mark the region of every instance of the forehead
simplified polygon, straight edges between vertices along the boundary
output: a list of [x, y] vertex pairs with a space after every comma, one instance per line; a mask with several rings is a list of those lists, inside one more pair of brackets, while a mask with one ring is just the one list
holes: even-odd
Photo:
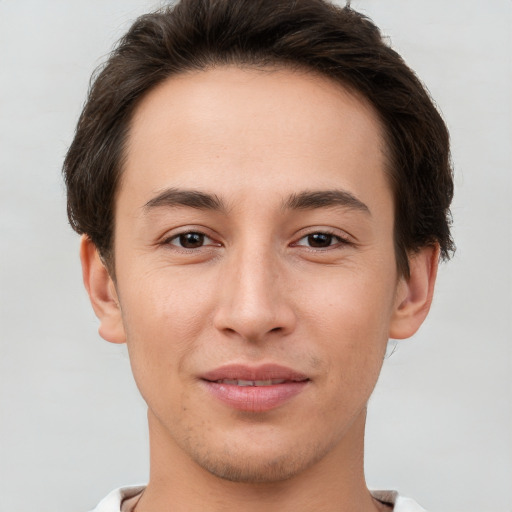
[[286, 69], [242, 69], [238, 67], [221, 67], [208, 70], [185, 73], [169, 78], [147, 94], [136, 108], [130, 127], [120, 193], [127, 189], [141, 194], [144, 187], [147, 196], [139, 201], [147, 201], [161, 188], [173, 186], [191, 188], [213, 189], [219, 193], [232, 194], [237, 186], [241, 193], [254, 193], [265, 188], [293, 193], [297, 187], [304, 189], [341, 187], [347, 188], [356, 195], [372, 196], [372, 191], [380, 186], [387, 186], [384, 173], [386, 159], [383, 132], [377, 113], [363, 98], [329, 79], [310, 73]]

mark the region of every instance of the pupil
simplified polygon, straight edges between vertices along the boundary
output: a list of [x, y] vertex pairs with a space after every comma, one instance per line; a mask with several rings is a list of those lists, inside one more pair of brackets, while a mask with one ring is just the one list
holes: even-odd
[[200, 233], [186, 233], [179, 236], [180, 244], [185, 248], [196, 248], [202, 246], [204, 242], [204, 235]]
[[316, 233], [308, 236], [308, 242], [311, 247], [327, 247], [331, 245], [332, 239], [332, 235], [323, 233]]

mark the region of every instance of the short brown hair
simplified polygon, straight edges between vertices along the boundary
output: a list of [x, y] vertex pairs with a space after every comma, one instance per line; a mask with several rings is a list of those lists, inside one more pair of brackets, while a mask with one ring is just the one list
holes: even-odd
[[348, 7], [338, 7], [324, 0], [181, 0], [178, 4], [138, 18], [114, 50], [93, 81], [71, 145], [64, 162], [64, 172], [68, 195], [68, 214], [71, 225], [77, 232], [87, 234], [113, 270], [112, 257], [115, 195], [123, 165], [124, 149], [134, 108], [145, 94], [168, 77], [189, 70], [203, 70], [219, 65], [285, 66], [311, 70], [359, 92], [373, 105], [383, 123], [389, 152], [389, 174], [395, 202], [395, 248], [398, 271], [405, 276], [409, 275], [408, 254], [426, 246], [439, 244], [442, 258], [447, 259], [454, 247], [450, 232], [450, 205], [453, 193], [453, 181], [447, 128], [424, 86], [399, 55], [384, 42], [378, 28], [366, 17]]

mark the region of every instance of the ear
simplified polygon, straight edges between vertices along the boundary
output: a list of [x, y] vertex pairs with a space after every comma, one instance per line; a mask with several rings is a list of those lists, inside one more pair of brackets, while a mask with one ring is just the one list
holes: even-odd
[[81, 239], [80, 254], [82, 269], [83, 281], [91, 302], [94, 312], [100, 321], [100, 325], [98, 331], [101, 337], [110, 342], [115, 343], [124, 343], [126, 339], [119, 302], [114, 282], [113, 281], [99, 254], [97, 249], [89, 237], [83, 235]]
[[439, 244], [432, 247], [425, 247], [409, 256], [410, 278], [401, 277], [398, 285], [394, 310], [391, 320], [389, 338], [404, 339], [413, 335], [420, 327], [430, 310], [439, 261]]

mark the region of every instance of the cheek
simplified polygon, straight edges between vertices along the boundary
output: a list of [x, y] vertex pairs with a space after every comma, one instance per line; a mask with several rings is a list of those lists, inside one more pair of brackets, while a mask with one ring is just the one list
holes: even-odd
[[[171, 341], [173, 345], [185, 342], [200, 330], [208, 303], [208, 285], [204, 279], [191, 279], [187, 272], [178, 269], [157, 269], [144, 273], [135, 271], [130, 274], [141, 276], [135, 280], [124, 280], [127, 285], [120, 292], [120, 299], [128, 338], [144, 336], [151, 345], [159, 344], [159, 340], [166, 345]], [[157, 332], [161, 335], [156, 338], [147, 336], [151, 332]]]
[[[143, 387], [150, 392], [152, 388], [179, 383], [179, 375], [190, 353], [194, 351], [196, 345], [206, 324], [207, 310], [209, 306], [205, 290], [198, 286], [187, 284], [186, 279], [171, 279], [163, 271], [143, 275], [139, 280], [124, 280], [127, 285], [120, 292], [120, 300], [130, 359], [135, 379], [146, 399]], [[153, 385], [158, 381], [158, 386]]]
[[389, 326], [392, 312], [395, 286], [393, 279], [393, 272], [388, 273], [391, 277], [381, 278], [382, 273], [375, 274], [359, 272], [355, 270], [348, 272], [344, 271], [334, 272], [330, 278], [308, 286], [307, 291], [308, 300], [303, 302], [301, 306], [306, 318], [305, 325], [309, 336], [317, 341], [330, 367], [329, 375], [340, 381], [339, 385], [366, 394], [370, 393], [377, 379], [383, 361], [388, 339]]
[[317, 275], [300, 279], [299, 286], [295, 289], [301, 290], [300, 306], [308, 324], [318, 328], [326, 334], [328, 338], [338, 337], [348, 343], [367, 345], [383, 337], [387, 339], [387, 332], [393, 309], [396, 286], [393, 265], [393, 261], [388, 271], [382, 268], [369, 271], [368, 267], [332, 268], [319, 279]]

